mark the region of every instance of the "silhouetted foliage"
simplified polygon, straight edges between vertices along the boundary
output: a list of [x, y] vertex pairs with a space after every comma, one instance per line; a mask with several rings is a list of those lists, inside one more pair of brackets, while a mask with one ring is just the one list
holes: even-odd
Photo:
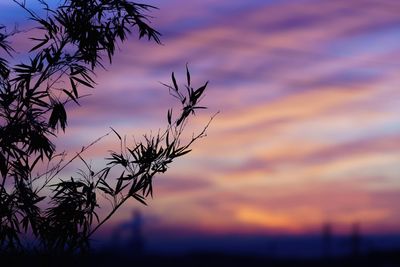
[[[167, 128], [154, 135], [144, 135], [144, 142], [136, 142], [132, 148], [128, 146], [125, 139], [113, 129], [107, 135], [114, 132], [120, 141], [120, 151], [111, 152], [103, 169], [95, 171], [81, 156], [86, 149], [97, 143], [101, 138], [86, 146], [70, 160], [66, 162], [64, 153], [56, 153], [56, 148], [51, 139], [57, 137], [59, 130], [66, 131], [68, 118], [65, 104], [72, 101], [79, 105], [81, 87], [95, 87], [94, 72], [97, 67], [101, 67], [105, 56], [111, 63], [117, 43], [126, 40], [128, 34], [134, 29], [138, 30], [139, 35], [160, 44], [160, 34], [150, 26], [146, 12], [155, 7], [123, 0], [66, 0], [56, 9], [51, 9], [43, 0], [39, 0], [47, 15], [40, 16], [26, 6], [24, 2], [13, 1], [27, 12], [42, 37], [31, 38], [34, 43], [28, 54], [29, 58], [26, 62], [11, 66], [5, 58], [0, 59], [0, 251], [17, 251], [27, 249], [25, 238], [31, 234], [36, 250], [48, 252], [81, 252], [89, 248], [89, 238], [129, 199], [135, 199], [145, 205], [147, 197], [153, 194], [152, 180], [156, 174], [164, 173], [173, 160], [188, 153], [193, 142], [204, 136], [208, 125], [184, 144], [180, 139], [189, 118], [198, 109], [204, 109], [199, 104], [208, 83], [196, 89], [192, 88], [189, 70], [186, 68], [187, 83], [184, 91], [179, 86], [172, 72], [172, 85], [167, 85], [171, 95], [177, 98], [182, 106], [181, 111], [174, 115], [171, 108], [167, 114]], [[77, 158], [85, 163], [87, 170], [80, 170], [76, 177], [65, 178], [59, 177], [61, 171]], [[11, 56], [14, 52], [7, 40], [9, 36], [2, 25], [0, 31], [0, 50]], [[113, 204], [106, 218], [98, 218], [99, 197], [105, 197]], [[35, 168], [48, 165], [45, 173], [35, 174]]]

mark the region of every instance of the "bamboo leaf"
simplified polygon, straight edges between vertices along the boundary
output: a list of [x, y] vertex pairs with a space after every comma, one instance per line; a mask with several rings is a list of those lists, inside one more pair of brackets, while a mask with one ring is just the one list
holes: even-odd
[[173, 71], [171, 77], [172, 75], [172, 79], [173, 83], [175, 90], [176, 91], [178, 91], [178, 87], [177, 82]]
[[189, 69], [188, 68], [188, 64], [186, 64], [186, 70], [187, 80], [187, 84], [190, 88], [191, 83], [191, 79]]
[[69, 97], [79, 106], [80, 106], [80, 105], [76, 98], [68, 91], [64, 89], [63, 88], [63, 92]]

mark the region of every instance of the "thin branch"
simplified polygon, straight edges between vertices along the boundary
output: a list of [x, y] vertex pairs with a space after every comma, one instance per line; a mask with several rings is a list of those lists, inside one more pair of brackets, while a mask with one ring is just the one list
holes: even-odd
[[117, 210], [128, 200], [130, 196], [128, 195], [129, 196], [125, 196], [112, 210], [95, 228], [89, 232], [89, 234], [85, 237], [88, 239], [106, 222], [110, 219]]
[[112, 132], [113, 131], [109, 131], [108, 133], [103, 135], [92, 142], [89, 145], [85, 146], [82, 147], [81, 151], [77, 152], [75, 156], [73, 157], [61, 167], [58, 169], [56, 173], [51, 176], [50, 177], [50, 178], [46, 180], [44, 184], [40, 188], [37, 192], [39, 192], [49, 184], [55, 177], [56, 176], [70, 164], [75, 160], [81, 156], [86, 150], [93, 146], [104, 138], [111, 134]]

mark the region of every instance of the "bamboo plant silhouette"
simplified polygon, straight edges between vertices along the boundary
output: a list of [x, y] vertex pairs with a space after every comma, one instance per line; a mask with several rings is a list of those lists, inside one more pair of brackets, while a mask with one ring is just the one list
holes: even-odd
[[[164, 84], [183, 107], [175, 115], [170, 108], [167, 113], [167, 128], [159, 133], [144, 136], [144, 140], [129, 147], [119, 133], [112, 129], [107, 135], [114, 133], [118, 137], [121, 149], [117, 152], [111, 152], [103, 169], [96, 171], [81, 157], [84, 151], [98, 142], [102, 137], [87, 145], [67, 162], [65, 153], [57, 153], [51, 138], [57, 137], [59, 130], [65, 131], [67, 127], [67, 111], [64, 104], [73, 101], [78, 105], [81, 98], [80, 87], [95, 87], [94, 72], [98, 67], [103, 68], [103, 57], [111, 63], [118, 40], [123, 43], [133, 28], [139, 31], [139, 39], [145, 37], [160, 44], [160, 33], [150, 27], [147, 12], [155, 7], [123, 0], [65, 0], [57, 9], [51, 9], [44, 0], [39, 0], [47, 15], [42, 17], [27, 7], [25, 2], [13, 1], [26, 11], [42, 34], [41, 38], [31, 38], [35, 45], [28, 53], [30, 57], [28, 62], [10, 66], [5, 57], [0, 59], [0, 251], [26, 250], [23, 238], [30, 233], [35, 237], [37, 249], [50, 252], [80, 252], [89, 248], [90, 237], [129, 199], [133, 198], [144, 204], [147, 197], [153, 194], [152, 180], [156, 174], [164, 173], [173, 160], [190, 152], [192, 143], [203, 137], [213, 117], [200, 133], [194, 135], [185, 143], [181, 140], [189, 118], [199, 109], [204, 109], [199, 104], [208, 83], [196, 89], [192, 87], [190, 73], [186, 67], [186, 89], [181, 90], [172, 72], [172, 85]], [[59, 177], [61, 171], [77, 158], [85, 163], [87, 170], [79, 172], [77, 176], [66, 180]], [[0, 49], [10, 56], [14, 53], [5, 28], [0, 26]], [[103, 219], [98, 217], [99, 197], [105, 197], [113, 204], [109, 212]], [[47, 164], [48, 168], [44, 173], [35, 175], [34, 169]], [[44, 188], [51, 189], [51, 193], [46, 196]], [[63, 79], [69, 83], [60, 83]]]

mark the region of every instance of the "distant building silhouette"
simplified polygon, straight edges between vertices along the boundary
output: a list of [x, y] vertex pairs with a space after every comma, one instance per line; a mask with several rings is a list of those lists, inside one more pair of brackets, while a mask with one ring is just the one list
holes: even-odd
[[140, 211], [134, 209], [131, 220], [121, 224], [117, 227], [113, 233], [112, 238], [112, 242], [114, 245], [114, 250], [122, 245], [124, 251], [134, 255], [139, 255], [143, 254], [144, 250], [144, 236], [142, 232], [142, 228], [143, 220]]
[[142, 224], [143, 222], [141, 212], [137, 210], [133, 212], [133, 215], [131, 223], [131, 229], [132, 235], [130, 240], [134, 253], [138, 254], [142, 254], [144, 251], [144, 237], [142, 231]]
[[358, 257], [360, 253], [361, 238], [360, 229], [360, 224], [356, 222], [357, 223], [353, 223], [351, 233], [351, 246], [352, 256], [354, 257]]
[[332, 225], [329, 223], [324, 223], [322, 227], [322, 249], [323, 257], [328, 258], [332, 257], [331, 256], [332, 246]]

